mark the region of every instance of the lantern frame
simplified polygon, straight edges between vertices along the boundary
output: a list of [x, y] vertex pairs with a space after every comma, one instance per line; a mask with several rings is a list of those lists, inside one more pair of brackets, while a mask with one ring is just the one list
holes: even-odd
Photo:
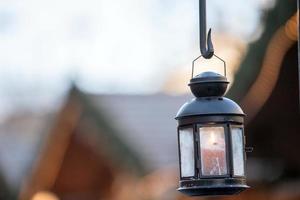
[[[234, 158], [232, 147], [233, 149], [232, 142], [232, 128], [239, 128], [242, 130], [242, 134], [243, 140], [242, 139], [243, 153], [243, 160], [245, 164], [246, 160], [244, 127], [240, 124], [236, 124], [220, 123], [214, 124], [210, 123], [206, 124], [201, 123], [201, 124], [188, 125], [178, 126], [177, 136], [178, 144], [178, 149], [179, 149], [178, 153], [180, 165], [180, 179], [184, 180], [188, 180], [192, 178], [227, 178], [231, 177], [244, 178], [246, 169], [244, 164], [243, 168], [244, 175], [240, 176], [241, 175], [235, 175], [234, 171], [233, 156]], [[203, 175], [202, 171], [201, 153], [200, 133], [199, 129], [203, 127], [223, 127], [224, 129], [225, 142], [226, 158], [226, 174], [222, 175]], [[193, 129], [193, 135], [194, 157], [194, 176], [182, 176], [181, 167], [181, 158], [180, 137], [180, 130]]]
[[[178, 112], [175, 119], [178, 119], [177, 135], [180, 172], [180, 178], [178, 190], [191, 196], [222, 195], [227, 195], [236, 194], [250, 187], [246, 183], [246, 154], [244, 126], [244, 117], [245, 115], [240, 107], [233, 101], [222, 96], [226, 90], [228, 82], [225, 76], [212, 72], [205, 72], [193, 78], [192, 78], [189, 84], [193, 93], [196, 97], [182, 106]], [[225, 156], [226, 166], [226, 174], [216, 175], [207, 175], [202, 172], [203, 164], [201, 160], [201, 143], [200, 128], [203, 127], [223, 127], [224, 131]], [[194, 176], [182, 176], [182, 169], [180, 139], [181, 130], [185, 130], [188, 129], [193, 129], [193, 147], [194, 153], [193, 157], [194, 161]], [[243, 166], [243, 175], [235, 175], [232, 131], [235, 127], [241, 129], [241, 146]]]

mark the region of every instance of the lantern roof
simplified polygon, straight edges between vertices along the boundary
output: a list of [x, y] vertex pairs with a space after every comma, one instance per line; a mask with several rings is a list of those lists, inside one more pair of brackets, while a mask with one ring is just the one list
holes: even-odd
[[231, 100], [227, 98], [223, 97], [202, 97], [200, 98], [195, 98], [190, 101], [185, 103], [179, 110], [175, 118], [176, 119], [193, 116], [215, 115], [238, 115], [242, 116], [246, 115], [244, 113], [238, 104]]

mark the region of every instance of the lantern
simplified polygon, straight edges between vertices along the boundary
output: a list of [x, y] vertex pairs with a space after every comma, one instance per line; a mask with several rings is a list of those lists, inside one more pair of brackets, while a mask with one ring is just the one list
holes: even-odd
[[228, 84], [225, 70], [225, 76], [219, 74], [214, 72], [205, 72], [191, 78], [189, 85], [191, 90], [195, 98], [183, 105], [178, 112], [176, 118], [178, 121], [178, 142], [179, 152], [180, 174], [179, 191], [192, 196], [213, 195], [225, 195], [236, 194], [248, 188], [246, 183], [245, 166], [246, 157], [245, 153], [244, 120], [244, 113], [237, 103], [223, 96], [226, 91]]

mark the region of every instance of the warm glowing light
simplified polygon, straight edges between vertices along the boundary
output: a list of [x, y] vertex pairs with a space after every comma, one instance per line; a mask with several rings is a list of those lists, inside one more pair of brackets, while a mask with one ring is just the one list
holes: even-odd
[[212, 148], [216, 149], [217, 148], [224, 148], [225, 145], [224, 142], [223, 138], [219, 137], [219, 132], [214, 132], [214, 130], [211, 130], [207, 132], [207, 135], [209, 135], [207, 139], [206, 140], [202, 142], [203, 148]]
[[225, 175], [227, 172], [226, 156], [225, 139], [225, 135], [224, 128], [222, 127], [202, 127], [199, 129], [200, 137], [200, 154], [201, 152], [202, 174], [208, 176], [212, 175]]
[[297, 22], [298, 11], [294, 16], [289, 19], [286, 24], [278, 29], [272, 38], [267, 48], [266, 52], [260, 72], [257, 78], [246, 95], [241, 101], [242, 107], [246, 107], [247, 119], [248, 123], [250, 122], [266, 102], [270, 96], [277, 82], [280, 72], [282, 62], [286, 53], [297, 40], [297, 36], [298, 30], [296, 20]]
[[32, 198], [31, 200], [59, 200], [59, 198], [54, 194], [50, 192], [45, 191], [41, 191], [41, 192], [36, 193]]
[[217, 145], [217, 143], [215, 135], [213, 132], [208, 133], [210, 134], [210, 140], [209, 138], [210, 145]]
[[297, 11], [296, 14], [292, 15], [294, 16], [290, 18], [287, 22], [285, 26], [285, 32], [288, 38], [292, 40], [296, 41], [298, 37], [298, 30], [297, 26], [298, 22], [297, 20], [299, 17], [299, 11]]

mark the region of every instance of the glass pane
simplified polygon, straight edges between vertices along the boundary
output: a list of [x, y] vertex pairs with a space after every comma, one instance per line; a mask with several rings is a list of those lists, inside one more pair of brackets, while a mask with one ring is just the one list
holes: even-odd
[[195, 175], [195, 168], [194, 149], [194, 144], [193, 129], [191, 128], [187, 129], [184, 129], [179, 131], [180, 148], [181, 166], [181, 176], [184, 177], [190, 177]]
[[201, 159], [202, 175], [208, 176], [221, 175], [226, 175], [227, 173], [226, 152], [224, 127], [201, 127], [199, 131], [200, 135], [200, 139]]
[[233, 128], [231, 129], [232, 145], [233, 161], [233, 165], [234, 175], [239, 176], [244, 176], [244, 154], [243, 137], [242, 128]]

